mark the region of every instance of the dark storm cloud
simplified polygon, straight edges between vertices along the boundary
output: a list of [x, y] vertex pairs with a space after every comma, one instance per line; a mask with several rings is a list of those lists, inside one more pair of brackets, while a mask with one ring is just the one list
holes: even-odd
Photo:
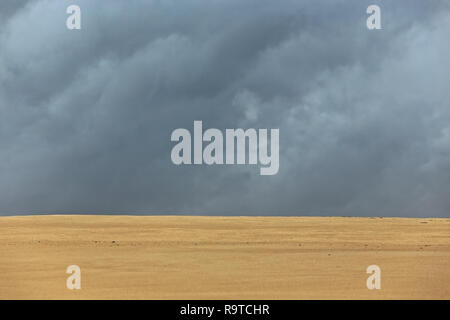
[[[263, 215], [450, 216], [450, 114], [448, 89], [450, 64], [449, 52], [450, 8], [446, 1], [381, 1], [383, 30], [369, 31], [365, 26], [365, 10], [372, 1], [271, 1], [267, 0], [187, 1], [36, 1], [1, 1], [0, 6], [0, 213], [5, 214], [50, 213], [158, 213]], [[174, 166], [170, 159], [170, 133], [177, 128], [192, 128], [193, 120], [202, 120], [205, 127], [230, 128], [280, 128], [280, 172], [274, 176], [259, 176], [257, 167], [227, 166]], [[68, 31], [65, 26], [65, 8], [74, 2], [82, 8], [82, 31]]]
[[13, 16], [17, 12], [24, 7], [27, 3], [32, 2], [29, 0], [3, 0], [1, 4], [0, 19], [0, 24], [2, 24], [7, 20]]

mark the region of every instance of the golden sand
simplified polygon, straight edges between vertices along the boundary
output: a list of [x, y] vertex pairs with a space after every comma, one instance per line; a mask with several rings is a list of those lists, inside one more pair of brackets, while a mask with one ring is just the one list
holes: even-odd
[[[410, 299], [450, 299], [450, 219], [333, 218], [224, 217], [134, 216], [27, 216], [27, 217], [0, 217], [0, 299]], [[66, 285], [66, 267], [77, 264], [81, 269], [81, 290], [67, 290]], [[381, 290], [368, 290], [366, 286], [366, 267], [374, 264], [381, 268]]]

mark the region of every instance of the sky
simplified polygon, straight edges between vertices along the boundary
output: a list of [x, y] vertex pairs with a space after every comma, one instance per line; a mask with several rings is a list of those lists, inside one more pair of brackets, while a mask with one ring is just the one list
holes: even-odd
[[[0, 5], [0, 215], [49, 214], [160, 214], [219, 215], [450, 217], [450, 2], [443, 0], [424, 1], [420, 0], [182, 0], [97, 0], [1, 0]], [[192, 129], [194, 120], [202, 120], [204, 128], [279, 128], [279, 173], [271, 176], [261, 176], [257, 165], [174, 165], [171, 160], [171, 133], [178, 128]], [[381, 7], [381, 30], [368, 30], [366, 8], [373, 3]], [[81, 7], [81, 30], [68, 30], [66, 9], [71, 3]]]

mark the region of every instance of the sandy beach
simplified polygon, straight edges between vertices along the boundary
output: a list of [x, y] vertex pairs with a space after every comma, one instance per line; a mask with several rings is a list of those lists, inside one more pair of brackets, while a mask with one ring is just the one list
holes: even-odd
[[[61, 216], [46, 216], [0, 217], [0, 299], [450, 299], [450, 219], [371, 218], [263, 217], [117, 216]], [[81, 269], [81, 290], [66, 289], [66, 267], [77, 264]], [[366, 286], [368, 265], [378, 265], [381, 269], [381, 290], [368, 290]]]

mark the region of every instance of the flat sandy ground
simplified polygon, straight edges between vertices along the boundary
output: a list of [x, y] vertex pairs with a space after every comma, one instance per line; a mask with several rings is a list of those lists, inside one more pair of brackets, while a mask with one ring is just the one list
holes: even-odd
[[[35, 216], [31, 217], [0, 217], [0, 299], [266, 299], [378, 299], [382, 298], [407, 299], [450, 299], [450, 219], [329, 218], [192, 217], [164, 216], [146, 217], [124, 216]], [[74, 264], [81, 267], [81, 290], [67, 290], [66, 285], [66, 267]], [[368, 290], [366, 286], [366, 268], [373, 264], [381, 267], [381, 290]]]

